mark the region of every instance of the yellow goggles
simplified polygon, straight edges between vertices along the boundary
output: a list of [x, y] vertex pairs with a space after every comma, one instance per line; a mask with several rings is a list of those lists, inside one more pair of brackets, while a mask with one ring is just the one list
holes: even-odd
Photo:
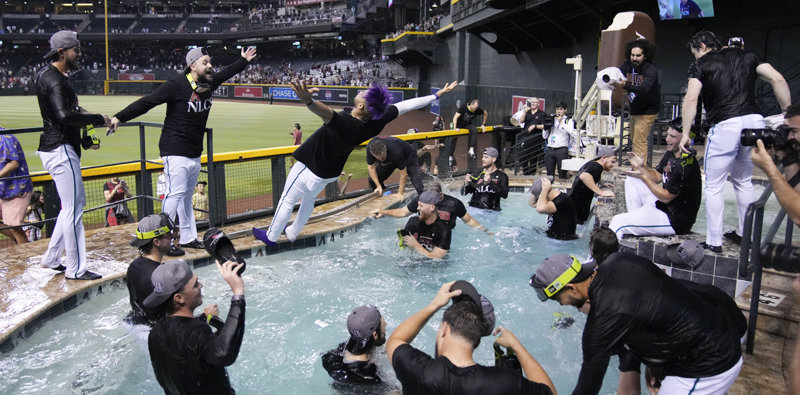
[[171, 232], [171, 228], [169, 226], [165, 226], [148, 232], [139, 232], [137, 229], [136, 235], [138, 239], [142, 240], [146, 240], [153, 239], [160, 236]]
[[535, 275], [531, 277], [529, 283], [535, 290], [540, 300], [545, 301], [551, 298], [562, 289], [580, 273], [582, 266], [579, 260], [571, 255], [572, 263], [569, 268], [556, 279], [544, 288], [539, 288], [534, 286], [534, 281]]

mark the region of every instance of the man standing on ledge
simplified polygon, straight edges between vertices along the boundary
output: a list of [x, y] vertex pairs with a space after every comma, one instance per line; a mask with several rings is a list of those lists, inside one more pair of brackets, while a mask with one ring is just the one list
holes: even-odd
[[[159, 142], [160, 156], [163, 157], [165, 172], [167, 176], [167, 187], [162, 210], [174, 221], [180, 217], [180, 247], [202, 249], [203, 245], [197, 238], [196, 222], [192, 206], [192, 197], [201, 167], [200, 157], [203, 149], [203, 139], [212, 103], [214, 90], [221, 84], [246, 68], [248, 64], [256, 55], [255, 47], [242, 48], [241, 56], [237, 61], [214, 74], [210, 57], [205, 48], [194, 48], [186, 54], [186, 68], [183, 74], [160, 85], [155, 91], [131, 104], [114, 116], [109, 133], [114, 132], [120, 123], [127, 122], [147, 112], [158, 105], [166, 103], [167, 109], [161, 136]], [[173, 247], [168, 256], [180, 256], [179, 247]]]
[[508, 176], [496, 167], [496, 161], [499, 154], [497, 149], [493, 147], [487, 147], [484, 151], [482, 158], [482, 164], [483, 170], [479, 173], [475, 175], [465, 175], [465, 183], [462, 187], [461, 192], [462, 195], [473, 194], [468, 204], [472, 207], [497, 211], [501, 211], [500, 200], [508, 197]]
[[[328, 183], [337, 181], [352, 150], [365, 141], [378, 135], [388, 123], [406, 112], [426, 106], [456, 87], [457, 82], [450, 83], [434, 94], [428, 96], [406, 100], [390, 105], [391, 97], [387, 88], [376, 84], [365, 91], [360, 92], [354, 99], [354, 107], [350, 114], [342, 112], [338, 113], [321, 102], [313, 100], [312, 95], [319, 88], [308, 88], [305, 81], [293, 80], [292, 87], [301, 102], [307, 106], [310, 111], [321, 118], [324, 124], [294, 151], [293, 156], [297, 161], [291, 168], [273, 219], [268, 230], [252, 228], [253, 236], [269, 246], [275, 245], [281, 233], [285, 231], [288, 241], [294, 242], [308, 220], [313, 210], [315, 199]], [[285, 227], [298, 200], [303, 200], [292, 226]]]
[[[469, 101], [468, 105], [462, 105], [453, 116], [453, 123], [457, 129], [468, 129], [469, 133], [469, 149], [468, 154], [470, 157], [474, 157], [477, 144], [477, 129], [473, 121], [480, 115], [483, 115], [481, 124], [481, 128], [484, 128], [489, 114], [479, 107], [479, 101], [477, 98]], [[449, 152], [452, 159], [453, 152]]]
[[[99, 140], [95, 141], [88, 137], [82, 140], [80, 129], [88, 125], [109, 125], [109, 119], [105, 115], [89, 113], [79, 105], [77, 95], [67, 82], [66, 72], [80, 69], [81, 46], [76, 33], [71, 31], [59, 31], [50, 38], [50, 50], [44, 57], [52, 62], [39, 71], [36, 86], [39, 106], [44, 125], [37, 152], [45, 168], [53, 179], [61, 202], [61, 207], [48, 248], [41, 260], [41, 266], [65, 272], [66, 279], [89, 280], [100, 279], [101, 275], [87, 271], [84, 227], [82, 222], [83, 208], [86, 202], [80, 162], [81, 147], [99, 149]], [[63, 251], [66, 255], [65, 266], [59, 263], [60, 256]]]

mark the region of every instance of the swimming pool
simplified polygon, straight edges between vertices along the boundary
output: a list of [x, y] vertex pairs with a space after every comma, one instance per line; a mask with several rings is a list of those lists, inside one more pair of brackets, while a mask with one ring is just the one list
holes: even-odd
[[[548, 372], [561, 393], [573, 390], [581, 364], [580, 340], [585, 317], [571, 307], [563, 307], [554, 302], [540, 303], [526, 282], [544, 257], [557, 252], [573, 253], [582, 258], [587, 255], [587, 238], [557, 242], [543, 237], [544, 218], [527, 205], [527, 194], [511, 194], [500, 213], [472, 212], [473, 216], [497, 234], [490, 236], [459, 223], [454, 231], [451, 251], [443, 261], [420, 260], [408, 249], [398, 249], [395, 230], [402, 227], [407, 219], [385, 218], [369, 222], [320, 247], [249, 259], [245, 277], [247, 301], [246, 331], [239, 359], [228, 369], [234, 389], [243, 394], [315, 394], [334, 393], [319, 356], [347, 338], [346, 317], [353, 307], [363, 304], [375, 304], [388, 322], [387, 333], [428, 303], [443, 282], [459, 279], [469, 280], [494, 303], [498, 324], [510, 328]], [[5, 378], [0, 385], [0, 393], [113, 393], [142, 394], [161, 393], [150, 364], [145, 345], [134, 340], [121, 320], [129, 310], [127, 290], [123, 287], [100, 295], [48, 323], [0, 360], [0, 372]], [[230, 291], [212, 265], [195, 269], [203, 285], [204, 302], [220, 304], [222, 316], [226, 315]], [[433, 354], [434, 336], [442, 315], [437, 313], [412, 344]], [[474, 356], [479, 363], [493, 365], [491, 338], [485, 337]], [[618, 374], [613, 358], [601, 394], [615, 393]], [[397, 382], [384, 353], [379, 356], [379, 365], [385, 380]], [[552, 329], [557, 314], [572, 316], [576, 324], [564, 329]]]

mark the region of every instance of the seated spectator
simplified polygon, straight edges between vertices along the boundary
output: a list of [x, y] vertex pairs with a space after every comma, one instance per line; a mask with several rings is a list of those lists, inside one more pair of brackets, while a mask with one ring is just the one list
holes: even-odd
[[472, 207], [497, 211], [501, 210], [500, 203], [500, 199], [506, 199], [508, 195], [508, 176], [496, 167], [496, 163], [499, 153], [497, 149], [493, 147], [486, 147], [482, 157], [482, 171], [473, 175], [465, 174], [465, 182], [461, 189], [461, 195], [473, 194], [468, 204]]
[[207, 213], [209, 208], [208, 203], [208, 198], [205, 192], [205, 189], [207, 185], [207, 181], [199, 181], [196, 186], [196, 190], [192, 197], [192, 205], [194, 209], [194, 215], [196, 220], [202, 220], [207, 218]]
[[689, 233], [695, 221], [697, 212], [700, 206], [702, 185], [700, 169], [694, 154], [683, 155], [679, 144], [681, 137], [681, 119], [677, 118], [670, 123], [666, 138], [667, 150], [656, 169], [649, 169], [642, 159], [634, 153], [629, 153], [632, 168], [625, 182], [625, 190], [627, 213], [615, 215], [611, 220], [609, 226], [621, 239], [624, 234], [641, 235], [668, 235]]
[[577, 218], [575, 205], [571, 198], [565, 193], [557, 189], [551, 187], [551, 183], [548, 177], [540, 177], [531, 185], [531, 196], [529, 199], [529, 205], [535, 208], [538, 213], [548, 215], [547, 220], [547, 228], [546, 235], [551, 238], [562, 240], [569, 240], [576, 239]]
[[[474, 362], [473, 353], [478, 346], [487, 326], [487, 321], [483, 313], [474, 301], [456, 298], [464, 294], [464, 288], [454, 289], [455, 282], [444, 283], [431, 303], [402, 323], [388, 338], [386, 348], [388, 357], [403, 388], [404, 393], [420, 394], [446, 393], [463, 395], [478, 394], [549, 394], [556, 393], [555, 387], [545, 371], [523, 346], [512, 332], [500, 326], [493, 334], [501, 334], [496, 340], [497, 344], [513, 350], [516, 354], [525, 376], [513, 370], [483, 366]], [[445, 311], [436, 336], [437, 356], [433, 358], [410, 345], [421, 329], [440, 308], [448, 304], [452, 297], [454, 302]]]
[[[40, 191], [33, 191], [30, 204], [26, 211], [25, 222], [30, 223], [41, 222], [44, 218], [44, 194]], [[35, 225], [24, 226], [23, 229], [29, 242], [38, 240], [42, 238], [41, 230], [44, 228], [45, 223], [33, 224]]]
[[597, 158], [593, 160], [589, 161], [582, 166], [574, 179], [570, 194], [576, 207], [578, 224], [585, 224], [589, 217], [591, 209], [591, 203], [595, 194], [602, 197], [614, 197], [614, 191], [601, 189], [599, 185], [603, 171], [610, 171], [616, 165], [616, 158], [613, 153], [613, 149], [608, 146], [598, 146]]
[[116, 176], [108, 179], [103, 188], [103, 192], [106, 203], [120, 202], [106, 209], [105, 214], [106, 221], [105, 226], [113, 226], [136, 222], [125, 201], [123, 200], [132, 196], [125, 181]]
[[368, 305], [355, 308], [349, 315], [347, 321], [347, 327], [350, 337], [348, 341], [342, 343], [322, 356], [322, 363], [324, 368], [333, 379], [338, 383], [359, 385], [366, 384], [374, 386], [383, 382], [379, 376], [378, 371], [373, 359], [376, 348], [382, 346], [386, 340], [386, 323], [379, 311], [375, 306]]
[[412, 248], [418, 253], [429, 258], [443, 258], [448, 252], [450, 248], [451, 238], [451, 229], [444, 221], [439, 218], [436, 206], [441, 202], [440, 194], [434, 191], [429, 190], [424, 192], [419, 196], [418, 203], [418, 208], [419, 216], [410, 217], [404, 229], [400, 231], [403, 240], [403, 244]]
[[561, 179], [567, 179], [567, 172], [561, 168], [561, 161], [569, 158], [569, 154], [570, 140], [577, 139], [574, 122], [566, 115], [567, 105], [565, 102], [561, 101], [556, 104], [556, 114], [553, 125], [548, 129], [542, 130], [542, 137], [546, 142], [547, 149], [545, 153], [544, 159], [547, 175], [553, 181], [556, 167], [559, 169], [558, 177]]

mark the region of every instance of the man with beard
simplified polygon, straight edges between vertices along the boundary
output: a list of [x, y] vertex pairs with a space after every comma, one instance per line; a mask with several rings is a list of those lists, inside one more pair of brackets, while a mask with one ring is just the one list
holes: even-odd
[[666, 275], [660, 268], [645, 258], [633, 254], [616, 252], [609, 255], [598, 267], [594, 262], [582, 264], [573, 257], [563, 254], [547, 257], [531, 278], [530, 283], [541, 301], [556, 300], [562, 305], [572, 305], [580, 309], [589, 300], [591, 304], [582, 337], [583, 361], [574, 394], [595, 394], [599, 391], [612, 353], [624, 346], [649, 368], [663, 372], [664, 377], [660, 389], [666, 393], [723, 394], [732, 386], [742, 367], [741, 347], [737, 327], [721, 309], [687, 289], [684, 285]]
[[[82, 280], [94, 280], [103, 277], [87, 270], [84, 228], [82, 221], [83, 209], [86, 201], [80, 166], [81, 147], [95, 149], [99, 148], [99, 140], [93, 141], [88, 135], [82, 140], [80, 129], [89, 125], [109, 125], [109, 119], [105, 115], [89, 113], [79, 105], [77, 95], [67, 82], [67, 72], [79, 69], [79, 59], [81, 55], [80, 43], [75, 32], [69, 31], [59, 31], [50, 38], [50, 51], [43, 57], [52, 61], [37, 73], [36, 88], [39, 106], [44, 125], [37, 152], [45, 168], [53, 178], [61, 203], [61, 207], [48, 248], [41, 260], [41, 266], [64, 272], [67, 279]], [[59, 263], [62, 251], [66, 254], [65, 266]]]
[[451, 236], [451, 229], [438, 215], [437, 204], [441, 203], [441, 197], [437, 192], [429, 190], [422, 193], [418, 200], [418, 216], [409, 218], [405, 227], [401, 232], [404, 244], [414, 249], [416, 252], [429, 258], [443, 258], [448, 252], [450, 248]]
[[386, 323], [377, 308], [371, 305], [356, 307], [349, 315], [347, 321], [347, 327], [350, 337], [348, 341], [339, 344], [337, 348], [331, 350], [322, 356], [323, 367], [337, 383], [361, 385], [365, 384], [375, 385], [383, 383], [382, 379], [378, 376], [377, 367], [373, 361], [374, 351], [386, 342]]
[[[162, 84], [150, 94], [134, 102], [118, 113], [112, 118], [109, 133], [114, 132], [120, 123], [127, 122], [147, 112], [158, 105], [166, 103], [167, 109], [161, 136], [159, 142], [160, 155], [163, 159], [167, 182], [167, 187], [162, 209], [173, 221], [180, 217], [180, 247], [202, 249], [203, 245], [197, 238], [196, 224], [192, 206], [192, 196], [201, 168], [200, 158], [203, 148], [203, 139], [215, 89], [224, 82], [245, 69], [249, 63], [257, 55], [254, 47], [242, 48], [241, 57], [237, 61], [214, 74], [210, 57], [205, 48], [194, 48], [186, 54], [186, 68], [183, 74]], [[179, 247], [173, 247], [168, 255], [175, 256], [181, 255]]]
[[496, 167], [496, 161], [499, 154], [497, 149], [493, 147], [489, 147], [484, 150], [482, 158], [482, 172], [472, 175], [469, 174], [465, 175], [465, 183], [460, 190], [462, 195], [473, 194], [468, 204], [472, 207], [497, 211], [501, 211], [500, 200], [507, 198], [509, 189], [508, 184], [508, 176]]

